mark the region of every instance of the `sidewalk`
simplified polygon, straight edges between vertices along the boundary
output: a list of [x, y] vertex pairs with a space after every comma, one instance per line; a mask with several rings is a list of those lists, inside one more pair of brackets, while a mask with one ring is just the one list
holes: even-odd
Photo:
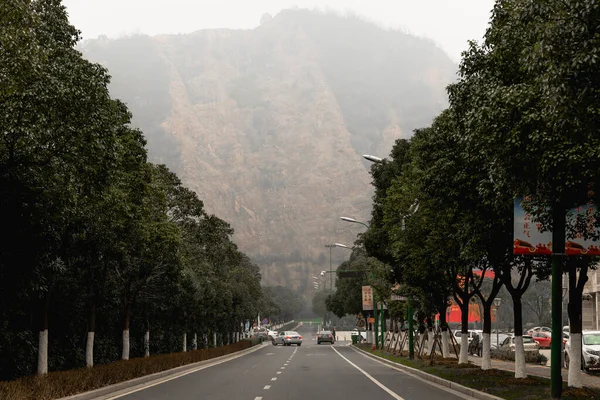
[[[527, 364], [526, 369], [528, 375], [534, 375], [550, 379], [550, 367], [541, 365]], [[587, 387], [600, 389], [600, 375], [589, 374], [582, 372], [581, 382]], [[492, 367], [496, 369], [510, 371], [514, 372], [515, 369], [513, 361], [504, 361], [492, 359]], [[476, 365], [481, 366], [482, 362], [482, 357], [469, 356], [469, 361]], [[567, 382], [568, 376], [568, 371], [562, 367], [561, 372], [563, 381]]]

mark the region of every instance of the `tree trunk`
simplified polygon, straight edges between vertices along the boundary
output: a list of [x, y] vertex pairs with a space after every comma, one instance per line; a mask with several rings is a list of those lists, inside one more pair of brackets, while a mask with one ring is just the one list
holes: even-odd
[[431, 355], [433, 351], [434, 336], [433, 321], [431, 317], [427, 317], [427, 335], [428, 339], [427, 346], [427, 355]]
[[123, 321], [122, 344], [122, 360], [129, 360], [130, 350], [129, 330], [130, 326], [130, 305], [126, 302], [124, 317]]
[[40, 320], [39, 330], [38, 347], [38, 361], [37, 374], [44, 375], [48, 373], [48, 316], [49, 296], [46, 292], [42, 301]]
[[490, 349], [491, 345], [491, 340], [490, 336], [491, 332], [491, 308], [488, 302], [483, 302], [483, 313], [484, 311], [483, 320], [483, 347], [481, 357], [482, 355], [482, 365], [481, 370], [487, 370], [492, 369]]
[[444, 307], [439, 310], [441, 333], [442, 357], [445, 358], [449, 358], [450, 349], [449, 348], [449, 336], [448, 338], [449, 332], [448, 322], [446, 316], [446, 302], [443, 303]]
[[144, 341], [144, 357], [149, 357], [150, 355], [150, 331], [148, 327], [146, 331], [145, 330]]
[[213, 332], [213, 343], [212, 341], [213, 346], [211, 347], [217, 347], [217, 333], [215, 332]]
[[193, 343], [192, 346], [193, 350], [197, 350], [198, 349], [197, 334], [198, 333], [194, 333]]
[[182, 351], [185, 352], [187, 351], [187, 333], [183, 333], [183, 342]]
[[511, 293], [514, 307], [514, 326], [515, 354], [515, 378], [527, 378], [525, 355], [522, 334], [523, 330], [522, 321], [522, 310], [521, 293]]
[[90, 308], [90, 312], [88, 322], [88, 331], [86, 345], [86, 367], [92, 368], [94, 364], [94, 359], [93, 354], [95, 333], [96, 317], [96, 307], [94, 302]]
[[461, 346], [460, 351], [459, 364], [468, 364], [468, 308], [469, 302], [467, 297], [466, 302], [464, 298], [461, 305], [460, 303], [461, 315]]
[[[588, 279], [587, 275], [588, 265], [586, 261], [576, 259], [567, 261], [569, 277], [569, 300], [567, 309], [570, 323], [570, 347], [567, 355], [569, 359], [568, 376], [568, 387], [580, 388], [583, 386], [582, 379], [582, 343], [582, 296], [583, 288]], [[579, 278], [577, 276], [577, 266], [581, 266]], [[559, 339], [562, 341], [562, 331]]]

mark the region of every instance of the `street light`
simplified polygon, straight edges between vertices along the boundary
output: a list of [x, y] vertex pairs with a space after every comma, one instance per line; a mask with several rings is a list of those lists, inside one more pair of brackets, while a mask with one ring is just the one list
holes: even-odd
[[368, 226], [367, 224], [357, 220], [353, 218], [347, 217], [340, 217], [341, 220], [353, 223], [361, 224], [368, 228], [369, 228], [369, 224]]
[[496, 297], [493, 301], [495, 307], [494, 312], [494, 314], [496, 322], [496, 334], [497, 338], [496, 345], [496, 349], [499, 349], [499, 341], [498, 322], [498, 314], [497, 310], [500, 305], [502, 301], [502, 299], [498, 297]]
[[383, 162], [383, 159], [379, 157], [371, 155], [363, 155], [363, 159], [364, 158], [372, 162], [379, 163]]

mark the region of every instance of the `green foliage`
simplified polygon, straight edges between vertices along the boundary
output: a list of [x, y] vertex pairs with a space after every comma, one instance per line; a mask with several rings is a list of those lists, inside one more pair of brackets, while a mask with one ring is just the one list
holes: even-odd
[[79, 34], [68, 22], [64, 7], [56, 0], [19, 1], [8, 0], [0, 12], [0, 135], [0, 217], [5, 238], [0, 244], [0, 379], [9, 379], [34, 373], [38, 331], [49, 329], [49, 367], [51, 371], [84, 366], [86, 331], [95, 331], [95, 364], [115, 362], [121, 349], [121, 330], [130, 329], [132, 357], [145, 355], [143, 335], [149, 329], [151, 354], [180, 351], [182, 333], [206, 335], [216, 332], [223, 343], [232, 332], [239, 331], [241, 323], [258, 314], [262, 293], [259, 268], [230, 241], [233, 231], [227, 222], [205, 213], [202, 201], [163, 165], [148, 164], [143, 133], [130, 127], [131, 115], [123, 103], [108, 96], [109, 73], [102, 67], [84, 60], [74, 47]]

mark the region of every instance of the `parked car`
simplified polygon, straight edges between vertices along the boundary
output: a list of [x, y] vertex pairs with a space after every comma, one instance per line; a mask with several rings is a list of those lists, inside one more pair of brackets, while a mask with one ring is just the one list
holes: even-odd
[[[522, 335], [524, 351], [526, 352], [539, 353], [539, 349], [540, 345], [534, 340], [532, 336], [526, 335]], [[510, 336], [506, 337], [500, 346], [500, 350], [506, 349], [514, 352], [516, 347], [515, 342], [515, 335]]]
[[539, 331], [535, 332], [531, 335], [536, 342], [540, 345], [540, 348], [550, 348], [551, 344], [552, 334], [546, 332]]
[[354, 336], [359, 336], [363, 338], [361, 339], [358, 340], [360, 341], [366, 340], [366, 331], [360, 331], [356, 328], [354, 328], [351, 332], [351, 337]]
[[535, 327], [528, 330], [527, 331], [527, 335], [531, 335], [536, 332], [541, 332], [552, 333], [552, 329], [548, 327]]
[[321, 344], [323, 342], [327, 342], [333, 344], [335, 343], [335, 339], [331, 331], [322, 331], [317, 334], [317, 344]]
[[[600, 331], [583, 331], [581, 337], [582, 337], [581, 368], [586, 372], [592, 369], [600, 369]], [[564, 360], [565, 358], [565, 367], [568, 368], [570, 362], [569, 355], [571, 343], [571, 338], [569, 338], [565, 345]]]
[[[498, 344], [496, 341], [497, 334], [493, 333], [490, 336], [490, 349], [494, 349], [494, 350], [498, 348]], [[501, 345], [505, 339], [510, 335], [503, 333], [498, 333], [498, 341]]]
[[272, 344], [276, 346], [276, 345], [280, 344], [290, 346], [291, 344], [295, 344], [300, 347], [302, 343], [302, 336], [298, 332], [292, 331], [283, 331], [278, 333], [278, 335], [272, 340]]
[[[468, 343], [471, 343], [473, 339], [475, 334], [479, 335], [479, 338], [482, 339], [483, 335], [483, 331], [479, 330], [472, 330], [468, 331]], [[462, 332], [460, 329], [458, 329], [454, 331], [454, 335], [457, 342], [460, 344], [461, 340]]]
[[277, 335], [278, 334], [277, 331], [269, 330], [268, 328], [267, 332], [268, 338], [271, 340], [273, 340]]

